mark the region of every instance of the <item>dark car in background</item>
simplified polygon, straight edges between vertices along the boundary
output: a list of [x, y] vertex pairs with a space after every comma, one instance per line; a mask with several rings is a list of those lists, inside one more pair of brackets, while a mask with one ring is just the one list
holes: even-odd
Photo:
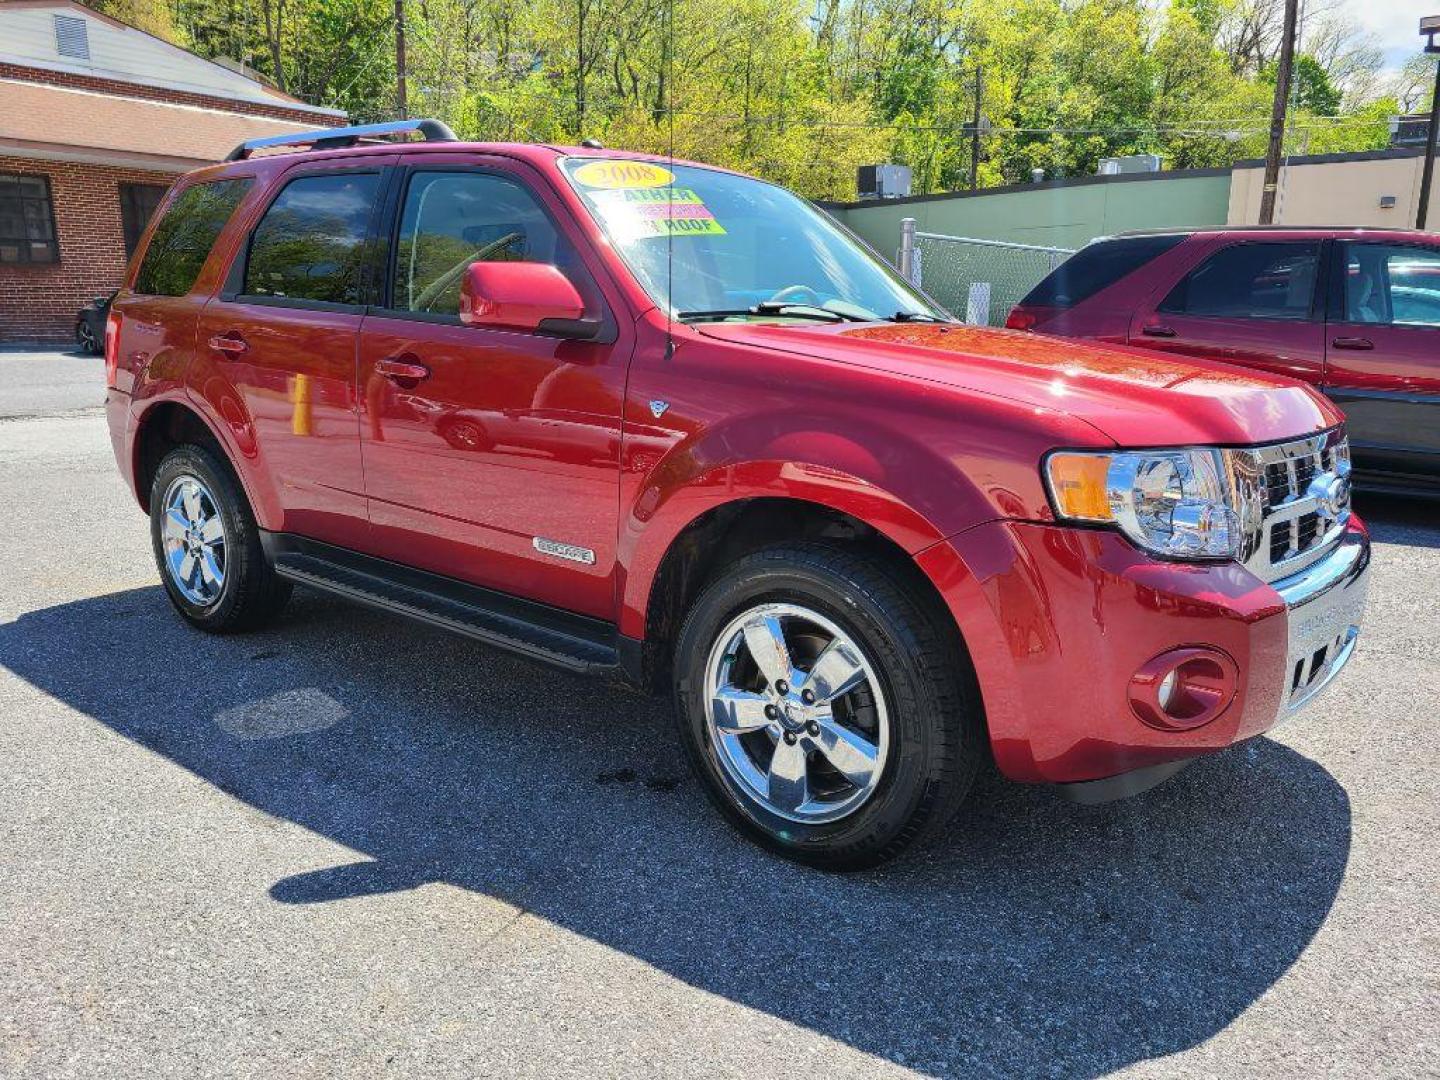
[[1094, 241], [1049, 274], [1012, 311], [1006, 324], [1013, 329], [1126, 344], [1168, 353], [1216, 359], [1302, 379], [1323, 391], [1346, 411], [1357, 482], [1370, 489], [1440, 496], [1440, 235], [1410, 230], [1310, 228], [1232, 228], [1123, 234]]
[[104, 350], [105, 327], [111, 303], [117, 292], [113, 290], [106, 294], [96, 297], [78, 311], [75, 329], [75, 337], [77, 348], [82, 352], [89, 355], [101, 355]]

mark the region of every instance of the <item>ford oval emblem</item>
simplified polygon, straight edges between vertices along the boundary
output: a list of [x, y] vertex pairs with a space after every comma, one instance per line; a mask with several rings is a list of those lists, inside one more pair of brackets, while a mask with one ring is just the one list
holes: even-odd
[[1314, 499], [1321, 514], [1328, 519], [1337, 519], [1348, 509], [1350, 489], [1349, 477], [1335, 472], [1322, 472], [1314, 477], [1308, 486], [1307, 493], [1310, 498]]

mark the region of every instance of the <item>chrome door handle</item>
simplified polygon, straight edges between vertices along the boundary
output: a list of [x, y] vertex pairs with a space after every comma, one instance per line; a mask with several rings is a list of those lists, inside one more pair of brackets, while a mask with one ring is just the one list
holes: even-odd
[[1347, 337], [1343, 336], [1334, 338], [1331, 343], [1333, 348], [1352, 350], [1370, 350], [1374, 348], [1373, 342], [1369, 338], [1359, 337]]
[[380, 359], [375, 366], [375, 371], [382, 376], [404, 386], [409, 387], [429, 377], [431, 373], [429, 368], [411, 358], [399, 357]]
[[1141, 331], [1144, 335], [1163, 338], [1173, 338], [1177, 336], [1177, 332], [1171, 327], [1157, 324], [1144, 326]]
[[248, 344], [241, 335], [236, 332], [232, 331], [225, 334], [212, 336], [208, 342], [209, 348], [230, 355], [239, 355], [248, 350]]

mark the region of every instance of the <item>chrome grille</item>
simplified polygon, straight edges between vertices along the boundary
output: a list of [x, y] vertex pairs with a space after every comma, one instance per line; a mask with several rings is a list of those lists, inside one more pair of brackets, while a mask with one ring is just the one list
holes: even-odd
[[1350, 511], [1349, 473], [1350, 465], [1349, 446], [1342, 427], [1312, 437], [1229, 452], [1245, 538], [1241, 561], [1262, 579], [1270, 582], [1302, 570], [1323, 556], [1342, 536]]

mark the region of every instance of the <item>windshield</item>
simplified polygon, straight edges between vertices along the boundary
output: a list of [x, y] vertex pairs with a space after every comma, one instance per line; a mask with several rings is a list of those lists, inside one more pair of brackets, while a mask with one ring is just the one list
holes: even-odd
[[567, 177], [652, 298], [679, 318], [696, 320], [758, 317], [839, 320], [942, 319], [946, 317], [811, 205], [782, 188], [760, 181], [700, 167], [618, 159], [570, 158], [562, 163]]

